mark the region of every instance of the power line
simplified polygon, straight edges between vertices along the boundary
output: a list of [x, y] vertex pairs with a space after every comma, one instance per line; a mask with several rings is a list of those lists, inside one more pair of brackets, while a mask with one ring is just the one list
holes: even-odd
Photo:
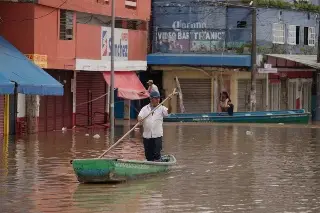
[[[0, 23], [6, 22], [22, 22], [26, 21], [37, 20], [45, 17], [51, 14], [57, 10], [59, 10], [63, 5], [67, 3], [68, 0], [65, 0], [57, 6], [51, 11], [46, 14], [45, 14], [41, 16], [32, 18], [28, 18], [20, 20], [4, 20], [2, 19], [0, 18]], [[1, 21], [2, 20], [2, 22]]]

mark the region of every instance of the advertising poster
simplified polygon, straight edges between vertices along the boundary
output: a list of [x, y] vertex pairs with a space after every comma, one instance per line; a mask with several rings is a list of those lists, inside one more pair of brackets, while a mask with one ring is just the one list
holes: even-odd
[[[128, 60], [128, 51], [129, 53], [128, 47], [129, 49], [128, 40], [128, 30], [126, 29], [120, 29], [116, 28], [115, 31], [115, 60], [118, 61], [124, 61]], [[111, 60], [111, 28], [109, 27], [102, 27], [101, 30], [101, 59], [104, 60]]]

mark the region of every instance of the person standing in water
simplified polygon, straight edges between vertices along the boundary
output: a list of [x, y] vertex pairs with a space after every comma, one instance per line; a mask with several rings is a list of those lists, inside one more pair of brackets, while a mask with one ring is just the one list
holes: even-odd
[[154, 91], [158, 92], [159, 93], [160, 93], [158, 88], [153, 82], [153, 80], [148, 80], [147, 85], [148, 83], [148, 92], [150, 93]]
[[232, 116], [233, 114], [234, 106], [231, 102], [231, 100], [228, 93], [225, 91], [223, 91], [220, 95], [220, 107], [222, 112], [228, 112], [228, 115]]
[[[163, 118], [168, 116], [168, 108], [161, 106], [156, 109], [151, 115], [149, 115], [153, 109], [159, 105], [160, 99], [160, 94], [156, 91], [152, 91], [150, 94], [150, 103], [142, 108], [138, 115], [138, 122], [142, 122], [143, 128], [143, 140], [145, 155], [147, 161], [160, 161], [161, 159], [162, 142], [163, 132]], [[147, 116], [148, 116], [143, 122], [141, 120]]]

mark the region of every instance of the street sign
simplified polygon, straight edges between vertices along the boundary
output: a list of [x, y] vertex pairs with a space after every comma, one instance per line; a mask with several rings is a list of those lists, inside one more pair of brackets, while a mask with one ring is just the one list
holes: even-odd
[[258, 73], [277, 73], [277, 68], [272, 68], [272, 64], [264, 64], [264, 68], [260, 68], [258, 69]]
[[277, 68], [259, 68], [258, 71], [258, 73], [277, 73]]

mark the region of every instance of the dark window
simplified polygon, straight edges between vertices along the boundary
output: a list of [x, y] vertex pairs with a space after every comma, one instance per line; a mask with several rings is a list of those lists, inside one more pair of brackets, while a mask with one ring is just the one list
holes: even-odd
[[127, 23], [127, 29], [136, 30], [138, 29], [138, 25], [139, 26], [137, 21], [132, 20], [128, 20]]
[[122, 24], [122, 20], [115, 20], [115, 28], [122, 28], [123, 27]]
[[304, 45], [308, 45], [308, 27], [304, 27]]
[[60, 10], [60, 40], [73, 40], [73, 13], [72, 11], [64, 10]]
[[297, 46], [300, 42], [300, 26], [296, 26], [296, 44]]
[[237, 21], [237, 28], [246, 28], [247, 26], [247, 22], [245, 21]]

